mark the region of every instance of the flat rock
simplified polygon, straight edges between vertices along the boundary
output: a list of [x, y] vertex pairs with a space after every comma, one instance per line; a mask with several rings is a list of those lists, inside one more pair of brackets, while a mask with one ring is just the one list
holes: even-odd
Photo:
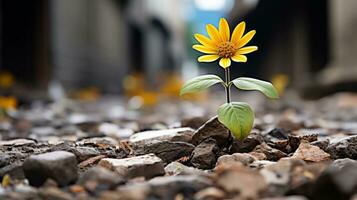
[[197, 168], [202, 169], [212, 169], [216, 163], [217, 155], [219, 151], [219, 149], [214, 139], [207, 139], [201, 143], [197, 146], [196, 147], [192, 153], [192, 155], [191, 164]]
[[194, 130], [190, 128], [177, 128], [173, 129], [160, 130], [150, 131], [146, 131], [137, 133], [133, 135], [129, 138], [129, 143], [130, 143], [134, 145], [142, 145], [150, 141], [157, 140], [164, 140], [175, 141], [190, 142], [192, 137], [193, 133]]
[[318, 162], [323, 161], [330, 160], [330, 154], [327, 153], [322, 150], [318, 147], [310, 144], [306, 142], [302, 142], [299, 146], [298, 148], [293, 155], [292, 158], [300, 159], [306, 161], [314, 162]]
[[253, 156], [247, 153], [235, 153], [231, 155], [226, 155], [220, 156], [217, 160], [216, 166], [221, 165], [230, 165], [238, 163], [240, 163], [246, 166], [247, 166], [256, 160]]
[[41, 186], [48, 178], [52, 179], [57, 182], [61, 186], [65, 186], [77, 180], [77, 161], [75, 155], [71, 153], [64, 151], [56, 151], [54, 152], [47, 153], [36, 155], [32, 155], [24, 162], [23, 167], [26, 177], [29, 181], [31, 185], [36, 186]]
[[180, 159], [178, 158], [186, 157], [190, 156], [195, 147], [192, 144], [184, 142], [177, 142], [167, 141], [153, 140], [155, 141], [150, 141], [142, 145], [133, 147], [135, 155], [140, 155], [152, 153], [161, 158], [164, 162], [168, 163]]
[[192, 142], [195, 146], [201, 143], [205, 140], [209, 138], [215, 139], [217, 142], [218, 146], [224, 147], [228, 144], [228, 140], [230, 136], [230, 132], [229, 131], [224, 125], [219, 122], [217, 117], [214, 117], [208, 121], [194, 132], [194, 134], [192, 138]]
[[354, 136], [349, 136], [336, 141], [331, 141], [330, 145], [327, 148], [327, 152], [330, 154], [333, 159], [346, 158], [357, 159], [357, 135], [352, 135]]
[[13, 139], [15, 140], [0, 141], [0, 146], [19, 146], [28, 145], [35, 144], [35, 141], [34, 140], [24, 139]]
[[149, 154], [145, 155], [128, 158], [120, 159], [105, 158], [100, 161], [99, 165], [111, 170], [126, 178], [131, 178], [138, 177], [142, 176], [148, 179], [157, 176], [164, 175], [165, 173], [164, 166], [164, 162], [158, 157], [153, 154]]

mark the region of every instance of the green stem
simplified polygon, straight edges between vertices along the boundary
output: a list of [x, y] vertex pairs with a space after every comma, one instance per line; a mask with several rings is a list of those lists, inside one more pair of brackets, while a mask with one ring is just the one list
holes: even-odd
[[227, 103], [230, 103], [230, 71], [228, 66], [226, 69], [225, 67], [225, 78], [226, 88], [225, 86], [226, 94], [226, 99]]
[[[230, 98], [230, 71], [228, 66], [226, 69], [225, 67], [225, 82], [226, 98], [226, 102], [229, 103], [230, 103], [231, 99]], [[231, 132], [232, 131], [229, 131], [229, 135], [230, 135], [228, 139], [228, 141], [227, 152], [230, 153], [234, 138]]]

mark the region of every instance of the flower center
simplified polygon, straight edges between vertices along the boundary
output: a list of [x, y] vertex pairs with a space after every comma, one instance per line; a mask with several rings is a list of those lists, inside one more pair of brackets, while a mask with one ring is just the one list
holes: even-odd
[[218, 55], [221, 57], [225, 58], [229, 58], [233, 56], [236, 52], [236, 50], [234, 46], [231, 42], [223, 42], [218, 45]]

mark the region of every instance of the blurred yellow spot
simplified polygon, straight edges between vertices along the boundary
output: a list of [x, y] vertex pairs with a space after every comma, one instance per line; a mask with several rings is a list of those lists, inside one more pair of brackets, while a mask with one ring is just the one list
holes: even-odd
[[281, 95], [284, 93], [284, 92], [289, 82], [289, 77], [287, 75], [283, 74], [275, 74], [272, 78], [272, 83], [275, 87], [277, 90], [280, 96]]
[[6, 188], [6, 187], [10, 186], [10, 184], [11, 180], [9, 175], [7, 174], [3, 177], [2, 182], [2, 187]]
[[140, 74], [136, 73], [136, 74], [126, 76], [124, 79], [122, 85], [123, 83], [124, 93], [128, 96], [133, 96], [137, 95], [143, 91], [144, 91], [145, 84], [144, 83], [144, 77]]
[[8, 97], [0, 96], [0, 108], [3, 109], [7, 110], [12, 109], [16, 109], [17, 105], [17, 99], [15, 97], [11, 96]]
[[80, 100], [91, 101], [98, 99], [100, 96], [100, 91], [95, 87], [88, 87], [75, 92], [73, 95], [73, 97]]
[[178, 97], [180, 92], [181, 87], [183, 83], [183, 82], [179, 76], [175, 74], [173, 74], [167, 77], [162, 87], [161, 88], [161, 92], [169, 96]]
[[0, 75], [0, 87], [3, 88], [7, 88], [11, 87], [14, 83], [15, 80], [12, 74], [8, 72], [1, 72]]

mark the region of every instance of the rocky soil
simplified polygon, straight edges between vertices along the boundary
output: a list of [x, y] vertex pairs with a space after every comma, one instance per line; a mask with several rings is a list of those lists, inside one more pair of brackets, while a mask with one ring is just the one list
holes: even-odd
[[231, 199], [244, 200], [305, 200], [309, 199], [324, 200], [357, 200], [357, 94], [338, 94], [313, 102], [304, 102], [293, 96], [288, 94], [277, 102], [268, 102], [252, 93], [245, 96], [256, 112], [256, 121], [251, 134], [243, 141], [235, 140], [231, 141], [229, 132], [214, 116], [216, 105], [222, 103], [220, 96], [204, 102], [166, 101], [154, 108], [133, 109], [117, 99], [105, 98], [95, 102], [84, 102], [66, 101], [56, 102], [30, 101], [15, 112], [11, 112], [0, 120], [0, 178], [2, 182], [0, 189], [0, 199], [20, 200], [24, 199], [45, 200], [95, 199], [106, 200], [122, 199], [127, 200], [159, 199], [176, 200], [190, 199], [207, 200]]

